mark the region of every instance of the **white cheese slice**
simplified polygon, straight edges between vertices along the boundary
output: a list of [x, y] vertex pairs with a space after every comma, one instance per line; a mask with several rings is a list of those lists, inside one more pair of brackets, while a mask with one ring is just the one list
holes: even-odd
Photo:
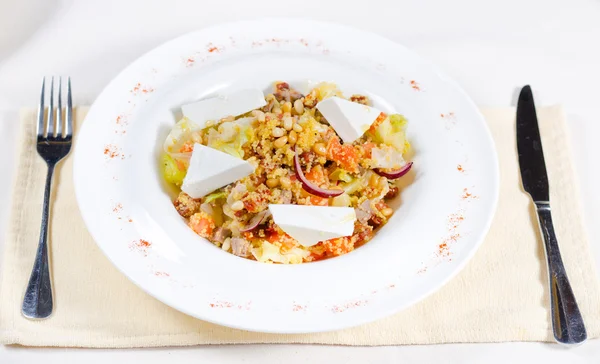
[[372, 167], [398, 169], [404, 166], [406, 162], [403, 157], [402, 154], [392, 147], [390, 146], [382, 146], [382, 148], [372, 148], [371, 153], [371, 159], [373, 163]]
[[350, 143], [362, 136], [370, 127], [380, 114], [382, 112], [375, 108], [353, 102], [337, 97], [331, 97], [319, 102], [316, 107], [327, 120], [344, 142]]
[[217, 121], [228, 116], [238, 116], [246, 113], [252, 110], [265, 106], [266, 102], [262, 91], [257, 89], [247, 89], [232, 93], [228, 95], [210, 98], [181, 106], [183, 115], [195, 123], [203, 127], [206, 127], [206, 122], [210, 120]]
[[212, 148], [199, 144], [195, 144], [187, 173], [183, 181], [182, 190], [193, 198], [200, 198], [210, 193], [219, 188], [243, 178], [254, 172], [255, 167], [247, 161], [234, 157], [228, 154]]
[[303, 246], [308, 247], [312, 246], [321, 241], [352, 235], [354, 230], [354, 223], [356, 220], [355, 209], [348, 207], [310, 206], [285, 204], [271, 204], [269, 206], [274, 222], [284, 231], [299, 242]]

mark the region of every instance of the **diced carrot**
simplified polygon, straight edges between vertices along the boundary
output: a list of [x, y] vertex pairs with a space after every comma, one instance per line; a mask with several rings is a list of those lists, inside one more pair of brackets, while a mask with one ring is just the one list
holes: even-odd
[[212, 217], [203, 211], [195, 214], [191, 216], [189, 221], [189, 225], [193, 231], [194, 231], [199, 235], [207, 239], [212, 236], [213, 231], [215, 228], [215, 223]]
[[[315, 165], [311, 170], [311, 171], [305, 174], [306, 178], [310, 181], [318, 185], [322, 185], [328, 182], [328, 177], [325, 175], [324, 170], [321, 165]], [[314, 195], [310, 195], [307, 200], [308, 205], [324, 206], [328, 206], [329, 202], [328, 198], [321, 197]]]
[[354, 250], [354, 245], [357, 238], [351, 237], [343, 237], [327, 240], [322, 242], [323, 247], [328, 256], [337, 256], [342, 255]]
[[342, 153], [339, 158], [340, 162], [344, 168], [350, 171], [355, 171], [358, 167], [358, 156], [353, 146], [345, 144], [342, 148]]
[[326, 251], [323, 249], [322, 244], [318, 244], [320, 245], [315, 245], [311, 250], [311, 255], [312, 261], [316, 261], [324, 259], [328, 256], [326, 256]]
[[271, 243], [277, 242], [284, 246], [288, 248], [292, 248], [297, 246], [297, 241], [289, 235], [277, 229], [273, 228], [268, 228], [266, 231], [266, 240]]
[[265, 229], [266, 239], [268, 242], [273, 243], [279, 240], [279, 235], [280, 235], [277, 229], [273, 227], [267, 227], [269, 228]]
[[307, 173], [305, 175], [308, 180], [318, 185], [320, 185], [328, 181], [324, 173], [323, 169], [321, 165], [316, 165]]
[[351, 172], [355, 172], [358, 167], [358, 155], [354, 147], [350, 144], [341, 145], [339, 138], [335, 137], [329, 140], [327, 147], [327, 158], [336, 162], [343, 168]]
[[329, 199], [327, 198], [311, 195], [308, 200], [310, 205], [321, 206], [328, 206], [329, 204]]
[[341, 146], [339, 138], [335, 137], [333, 137], [328, 140], [327, 145], [327, 157], [330, 159], [334, 160], [335, 156], [339, 154], [341, 151]]

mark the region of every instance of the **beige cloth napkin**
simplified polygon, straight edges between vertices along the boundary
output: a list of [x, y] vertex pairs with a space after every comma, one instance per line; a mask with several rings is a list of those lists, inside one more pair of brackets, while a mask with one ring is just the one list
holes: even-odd
[[[22, 112], [20, 123], [22, 127], [10, 224], [5, 247], [0, 294], [0, 343], [36, 346], [107, 347], [141, 347], [239, 343], [309, 343], [355, 345], [389, 345], [464, 342], [553, 341], [547, 300], [548, 292], [544, 254], [528, 196], [521, 190], [515, 143], [514, 108], [483, 110], [494, 136], [500, 160], [501, 176], [500, 201], [494, 222], [485, 242], [464, 270], [439, 291], [422, 302], [394, 316], [366, 325], [337, 332], [300, 335], [284, 335], [253, 333], [226, 328], [192, 318], [165, 305], [146, 294], [115, 269], [98, 249], [81, 220], [73, 191], [71, 156], [57, 169], [51, 227], [51, 256], [55, 297], [55, 313], [49, 320], [33, 322], [20, 315], [20, 305], [35, 253], [38, 234], [44, 179], [46, 170], [32, 143], [34, 132], [34, 110]], [[554, 219], [565, 264], [591, 338], [600, 337], [600, 288], [581, 220], [579, 201], [569, 150], [566, 124], [562, 110], [558, 107], [539, 109], [540, 124], [551, 187]], [[79, 108], [75, 115], [78, 123], [84, 119], [87, 109]]]

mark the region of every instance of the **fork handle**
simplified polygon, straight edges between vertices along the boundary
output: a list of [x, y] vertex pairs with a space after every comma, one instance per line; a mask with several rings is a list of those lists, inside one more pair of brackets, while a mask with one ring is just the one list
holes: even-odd
[[22, 313], [25, 317], [33, 319], [41, 319], [50, 316], [53, 310], [53, 298], [49, 267], [48, 250], [48, 246], [47, 242], [49, 221], [49, 209], [51, 193], [51, 188], [55, 164], [53, 163], [48, 163], [48, 169], [45, 187], [40, 236], [36, 255], [28, 285], [27, 286], [22, 306]]
[[548, 267], [550, 290], [551, 312], [554, 336], [557, 342], [566, 345], [576, 345], [582, 343], [587, 339], [587, 335], [584, 323], [562, 261], [557, 240], [552, 221], [550, 205], [546, 202], [536, 202], [537, 211], [541, 232], [544, 239], [544, 243]]

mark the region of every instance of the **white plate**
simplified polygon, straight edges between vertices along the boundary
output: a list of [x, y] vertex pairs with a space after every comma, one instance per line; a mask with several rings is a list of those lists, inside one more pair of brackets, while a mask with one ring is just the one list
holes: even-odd
[[[134, 62], [112, 81], [94, 103], [77, 138], [74, 167], [76, 193], [83, 218], [97, 244], [118, 269], [149, 294], [186, 314], [222, 325], [256, 331], [290, 333], [329, 331], [365, 323], [394, 313], [413, 304], [440, 288], [466, 264], [483, 240], [493, 217], [498, 195], [498, 167], [494, 146], [487, 125], [473, 103], [456, 84], [404, 47], [376, 35], [336, 25], [302, 20], [281, 19], [240, 22], [213, 27], [188, 34], [162, 45]], [[162, 181], [158, 168], [162, 141], [180, 115], [180, 105], [210, 95], [252, 87], [268, 89], [273, 80], [284, 80], [301, 89], [310, 82], [335, 81], [347, 95], [358, 93], [369, 95], [379, 109], [403, 113], [409, 120], [408, 135], [415, 152], [413, 174], [403, 178], [404, 189], [395, 205], [397, 212], [369, 243], [349, 254], [321, 262], [292, 266], [266, 265], [227, 254], [193, 233], [172, 207], [172, 193]]]

